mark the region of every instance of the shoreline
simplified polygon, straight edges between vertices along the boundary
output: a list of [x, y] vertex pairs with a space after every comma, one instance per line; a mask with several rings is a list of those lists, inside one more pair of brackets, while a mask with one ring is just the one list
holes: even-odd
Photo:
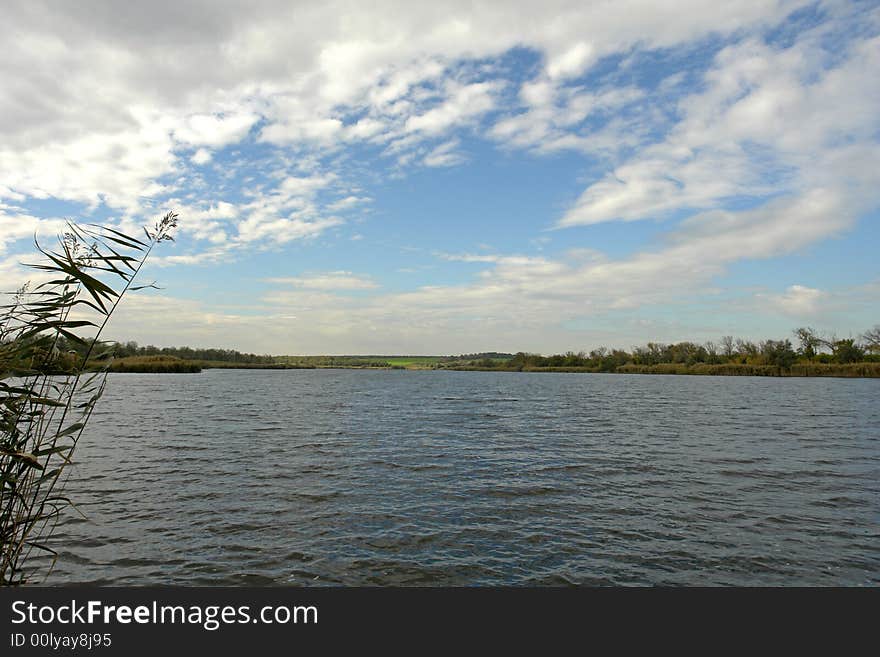
[[235, 363], [211, 364], [186, 361], [166, 364], [154, 363], [141, 367], [134, 365], [122, 364], [108, 368], [111, 373], [198, 373], [210, 369], [265, 370], [327, 369], [342, 370], [461, 371], [467, 372], [532, 373], [626, 374], [704, 376], [745, 376], [787, 378], [880, 378], [880, 364], [871, 362], [846, 364], [797, 364], [788, 369], [765, 365], [729, 364], [700, 364], [691, 366], [668, 364], [648, 366], [624, 365], [612, 370], [573, 366], [545, 367], [526, 366], [517, 368], [466, 366], [433, 367], [392, 365], [386, 366], [340, 365], [239, 364]]

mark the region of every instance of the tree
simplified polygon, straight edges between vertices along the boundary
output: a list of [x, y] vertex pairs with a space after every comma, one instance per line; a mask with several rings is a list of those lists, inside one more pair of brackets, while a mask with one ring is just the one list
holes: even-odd
[[726, 335], [721, 338], [721, 344], [723, 355], [729, 359], [734, 355], [735, 351], [735, 341], [733, 336]]
[[762, 354], [768, 364], [783, 369], [790, 369], [797, 359], [797, 355], [793, 349], [790, 340], [781, 341], [767, 340], [762, 345]]
[[802, 327], [795, 329], [794, 333], [800, 344], [800, 353], [805, 357], [812, 361], [815, 357], [817, 353], [817, 349], [823, 344], [822, 340], [814, 329], [810, 327]]
[[718, 362], [718, 346], [712, 341], [707, 341], [704, 346], [706, 352], [708, 356], [708, 362], [714, 364]]
[[589, 355], [591, 359], [596, 360], [600, 360], [604, 358], [609, 352], [609, 351], [606, 347], [602, 346], [595, 349], [591, 351]]
[[876, 354], [880, 354], [880, 323], [867, 331], [861, 336], [864, 344], [865, 350]]
[[758, 347], [753, 342], [740, 339], [736, 339], [736, 350], [738, 354], [744, 358], [755, 357], [760, 353]]
[[855, 340], [850, 338], [835, 341], [833, 347], [833, 353], [835, 358], [838, 362], [844, 364], [862, 361], [864, 357], [864, 351], [859, 345], [855, 343]]

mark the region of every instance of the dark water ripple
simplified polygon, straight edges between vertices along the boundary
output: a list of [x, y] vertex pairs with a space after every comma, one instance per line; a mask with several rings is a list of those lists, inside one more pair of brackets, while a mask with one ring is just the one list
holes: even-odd
[[880, 380], [316, 370], [284, 371], [207, 371], [199, 375], [115, 375], [79, 448], [68, 491], [88, 520], [70, 515], [54, 536], [62, 555], [48, 583], [147, 584], [546, 585], [601, 584], [880, 585]]

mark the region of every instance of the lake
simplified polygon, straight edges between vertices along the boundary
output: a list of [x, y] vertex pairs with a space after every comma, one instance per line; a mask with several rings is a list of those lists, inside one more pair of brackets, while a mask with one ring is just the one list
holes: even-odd
[[79, 446], [66, 491], [87, 518], [68, 513], [53, 538], [61, 557], [47, 584], [149, 585], [880, 585], [880, 380], [369, 370], [209, 370], [193, 375], [114, 374]]

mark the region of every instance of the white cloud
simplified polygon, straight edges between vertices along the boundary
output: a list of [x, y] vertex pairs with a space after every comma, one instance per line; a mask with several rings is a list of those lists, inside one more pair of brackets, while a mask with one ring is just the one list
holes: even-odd
[[249, 191], [252, 201], [238, 205], [237, 211], [243, 218], [235, 224], [236, 234], [234, 238], [235, 245], [240, 247], [259, 242], [268, 242], [278, 245], [297, 240], [317, 237], [328, 229], [345, 223], [340, 217], [322, 213], [315, 201], [316, 194], [334, 183], [335, 176], [331, 174], [316, 174], [309, 176], [285, 175], [275, 187], [269, 189], [262, 187]]
[[[200, 265], [216, 263], [226, 261], [230, 257], [231, 249], [227, 247], [222, 247], [218, 248], [212, 248], [198, 253], [152, 256], [149, 261], [149, 266], [164, 267], [176, 265]], [[217, 237], [213, 236], [208, 240], [213, 243], [223, 243], [225, 240], [225, 233], [220, 233]]]
[[761, 304], [790, 316], [798, 318], [807, 318], [815, 315], [823, 310], [828, 294], [821, 290], [799, 285], [792, 285], [786, 289], [785, 293], [775, 294], [760, 293], [755, 296]]
[[339, 119], [333, 118], [310, 119], [293, 116], [282, 122], [275, 122], [264, 128], [261, 133], [261, 140], [277, 145], [283, 145], [301, 142], [316, 142], [320, 144], [331, 144], [335, 138], [342, 132], [343, 124]]
[[[321, 192], [332, 188], [337, 180], [335, 174], [291, 175], [279, 170], [275, 177], [279, 182], [244, 189], [247, 200], [236, 203], [221, 201], [191, 204], [176, 198], [169, 199], [166, 204], [184, 218], [178, 231], [207, 244], [205, 249], [188, 253], [158, 257], [155, 262], [162, 265], [215, 263], [230, 259], [237, 252], [257, 245], [276, 246], [299, 240], [314, 239], [332, 228], [343, 225], [346, 221], [333, 213], [371, 201], [368, 197], [349, 196], [325, 205], [316, 198]], [[137, 227], [125, 225], [130, 231]]]
[[550, 59], [546, 66], [547, 74], [551, 79], [571, 77], [575, 77], [583, 73], [594, 58], [594, 49], [591, 44], [583, 42], [578, 42], [573, 45], [563, 53]]
[[228, 115], [210, 115], [202, 114], [190, 116], [184, 120], [182, 125], [174, 130], [174, 135], [176, 139], [188, 145], [195, 146], [208, 146], [216, 148], [241, 141], [259, 119], [258, 115], [250, 113]]
[[211, 161], [212, 157], [211, 153], [208, 149], [204, 148], [200, 148], [192, 155], [191, 160], [194, 164], [198, 165], [202, 165], [207, 163]]
[[[645, 95], [644, 91], [632, 86], [612, 87], [589, 91], [579, 87], [563, 86], [548, 77], [540, 77], [523, 84], [519, 94], [526, 107], [525, 111], [501, 118], [489, 130], [488, 135], [504, 145], [546, 153], [563, 150], [575, 150], [594, 154], [615, 153], [638, 142], [640, 129], [634, 126], [645, 117], [640, 115], [625, 122], [614, 116], [615, 112], [642, 99]], [[602, 115], [606, 120], [603, 128], [599, 129], [578, 126], [586, 119]]]
[[436, 136], [443, 133], [453, 126], [461, 125], [469, 119], [476, 117], [493, 109], [496, 103], [496, 96], [503, 86], [503, 82], [497, 81], [462, 85], [452, 82], [447, 84], [446, 99], [443, 103], [419, 115], [412, 116], [405, 122], [405, 132], [422, 132], [428, 135]]
[[388, 125], [385, 121], [375, 119], [369, 117], [365, 117], [350, 125], [345, 128], [346, 137], [353, 140], [366, 140], [382, 133], [387, 129]]
[[379, 286], [368, 277], [358, 276], [348, 271], [336, 271], [299, 277], [282, 277], [265, 279], [268, 283], [291, 285], [297, 287], [314, 290], [365, 290], [374, 289]]
[[[778, 50], [752, 39], [721, 50], [706, 77], [706, 90], [683, 98], [678, 105], [683, 117], [660, 143], [641, 149], [637, 155], [586, 189], [558, 224], [563, 227], [617, 220], [663, 219], [675, 211], [712, 208], [736, 196], [760, 197], [785, 191], [796, 193], [819, 186], [844, 188], [851, 182], [836, 169], [823, 166], [829, 160], [853, 155], [847, 144], [864, 143], [880, 126], [875, 110], [880, 103], [880, 85], [873, 71], [880, 67], [880, 37], [855, 42], [847, 52], [833, 54], [841, 61], [834, 61], [817, 35], [808, 34], [788, 48]], [[865, 191], [853, 202], [862, 204]]]
[[[546, 77], [557, 80], [578, 74], [603, 55], [633, 47], [665, 47], [719, 32], [731, 33], [744, 27], [772, 23], [798, 4], [793, 2], [692, 2], [684, 9], [642, 0], [606, 4], [547, 2], [538, 13], [531, 3], [476, 6], [467, 2], [451, 2], [442, 8], [419, 4], [380, 3], [371, 7], [332, 2], [307, 7], [280, 2], [210, 7], [153, 2], [150, 12], [127, 12], [126, 19], [100, 4], [83, 8], [34, 1], [7, 5], [0, 33], [5, 45], [0, 71], [0, 185], [3, 198], [49, 197], [123, 209], [128, 216], [150, 211], [152, 200], [176, 192], [175, 184], [160, 180], [185, 168], [180, 149], [198, 147], [192, 164], [206, 164], [208, 151], [241, 142], [262, 122], [258, 138], [270, 144], [333, 150], [344, 140], [392, 140], [408, 133], [430, 138], [472, 122], [495, 107], [504, 79], [443, 79], [458, 61], [497, 56], [519, 45], [546, 55]], [[561, 149], [575, 140], [565, 135], [553, 135]], [[431, 84], [443, 93], [429, 99]]]
[[466, 158], [460, 153], [455, 150], [459, 145], [459, 140], [451, 140], [436, 146], [423, 160], [423, 165], [430, 167], [445, 167], [454, 166], [463, 162]]
[[330, 217], [313, 220], [306, 220], [294, 217], [264, 219], [256, 215], [252, 215], [247, 219], [239, 224], [237, 238], [240, 242], [271, 241], [281, 245], [295, 240], [313, 238], [318, 236], [328, 229], [345, 223], [340, 218]]
[[361, 197], [353, 195], [349, 195], [332, 203], [327, 206], [327, 209], [334, 212], [350, 209], [357, 206], [371, 202], [373, 200], [368, 197]]
[[8, 144], [0, 145], [0, 178], [2, 185], [21, 195], [42, 199], [53, 197], [80, 202], [93, 206], [103, 202], [114, 208], [136, 211], [142, 207], [142, 198], [158, 195], [167, 188], [156, 180], [175, 169], [176, 161], [170, 136], [159, 124], [150, 122], [145, 116], [137, 125], [119, 132], [96, 131], [64, 141], [48, 141], [34, 144], [20, 151]]
[[327, 175], [317, 175], [308, 177], [298, 176], [289, 176], [284, 178], [277, 188], [277, 195], [288, 198], [306, 196], [311, 196], [318, 190], [325, 187], [333, 180], [333, 176]]
[[[4, 253], [9, 245], [21, 239], [29, 239], [38, 238], [41, 243], [53, 238], [65, 230], [67, 221], [60, 219], [42, 219], [25, 213], [8, 214], [0, 208], [0, 254]], [[47, 244], [47, 246], [54, 246], [54, 244]]]

